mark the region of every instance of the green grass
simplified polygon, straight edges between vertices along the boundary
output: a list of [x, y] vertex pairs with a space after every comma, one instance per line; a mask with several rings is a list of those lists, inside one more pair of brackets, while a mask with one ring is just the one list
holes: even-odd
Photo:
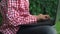
[[57, 34], [60, 34], [60, 22], [57, 22], [56, 25]]

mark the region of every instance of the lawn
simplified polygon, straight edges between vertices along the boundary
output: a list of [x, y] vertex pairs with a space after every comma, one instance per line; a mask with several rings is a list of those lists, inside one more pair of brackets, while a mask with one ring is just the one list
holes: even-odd
[[56, 25], [57, 34], [60, 34], [60, 22], [57, 22]]

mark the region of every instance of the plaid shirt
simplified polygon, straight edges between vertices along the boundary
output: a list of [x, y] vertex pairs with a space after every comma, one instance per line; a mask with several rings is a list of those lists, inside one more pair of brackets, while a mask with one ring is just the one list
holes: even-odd
[[[0, 29], [1, 32], [5, 34], [16, 34], [16, 32], [17, 32], [19, 28], [18, 25], [30, 24], [35, 23], [36, 23], [37, 19], [35, 16], [31, 15], [30, 16], [29, 9], [29, 0], [8, 0], [8, 4], [7, 2], [8, 8], [8, 12], [7, 10], [5, 14], [6, 16], [5, 21], [7, 17], [7, 21], [8, 19], [7, 23], [2, 24], [1, 28]], [[4, 2], [6, 1], [3, 0], [1, 4], [3, 5], [1, 6], [4, 6]], [[4, 7], [3, 7], [4, 9], [6, 8]], [[9, 25], [6, 24], [8, 23]], [[3, 11], [4, 13], [4, 10]]]

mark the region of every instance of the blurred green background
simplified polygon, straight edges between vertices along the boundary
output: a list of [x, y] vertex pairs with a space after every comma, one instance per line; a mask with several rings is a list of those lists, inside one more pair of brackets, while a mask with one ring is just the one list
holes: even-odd
[[[44, 11], [47, 11], [45, 13], [49, 14], [51, 17], [55, 17], [56, 16], [56, 12], [58, 3], [58, 0], [30, 0], [30, 13], [36, 15], [41, 14], [39, 13], [44, 13]], [[44, 10], [44, 8], [45, 8], [45, 9]]]
[[[41, 13], [46, 14], [44, 13], [48, 14], [53, 18], [55, 18], [58, 5], [59, 0], [29, 0], [30, 2], [30, 13], [33, 15], [43, 14]], [[60, 25], [59, 21], [57, 21], [55, 26], [56, 26], [57, 33], [60, 34]], [[0, 15], [0, 22], [1, 24], [2, 18], [1, 13]]]

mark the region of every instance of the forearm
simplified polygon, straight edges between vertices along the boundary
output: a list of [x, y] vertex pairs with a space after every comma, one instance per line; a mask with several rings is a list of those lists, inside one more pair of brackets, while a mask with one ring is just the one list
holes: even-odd
[[33, 15], [29, 15], [29, 16], [25, 18], [27, 24], [37, 23], [37, 19], [38, 21], [37, 16]]
[[[14, 26], [18, 26], [18, 25], [24, 25], [24, 24], [32, 24], [32, 23], [37, 23], [37, 18], [35, 16], [29, 16], [24, 18], [24, 17], [19, 16], [19, 18], [15, 18], [14, 16], [13, 18], [9, 18], [10, 21], [10, 24], [14, 25]], [[18, 16], [15, 16], [18, 17]], [[11, 16], [12, 17], [12, 16]]]

